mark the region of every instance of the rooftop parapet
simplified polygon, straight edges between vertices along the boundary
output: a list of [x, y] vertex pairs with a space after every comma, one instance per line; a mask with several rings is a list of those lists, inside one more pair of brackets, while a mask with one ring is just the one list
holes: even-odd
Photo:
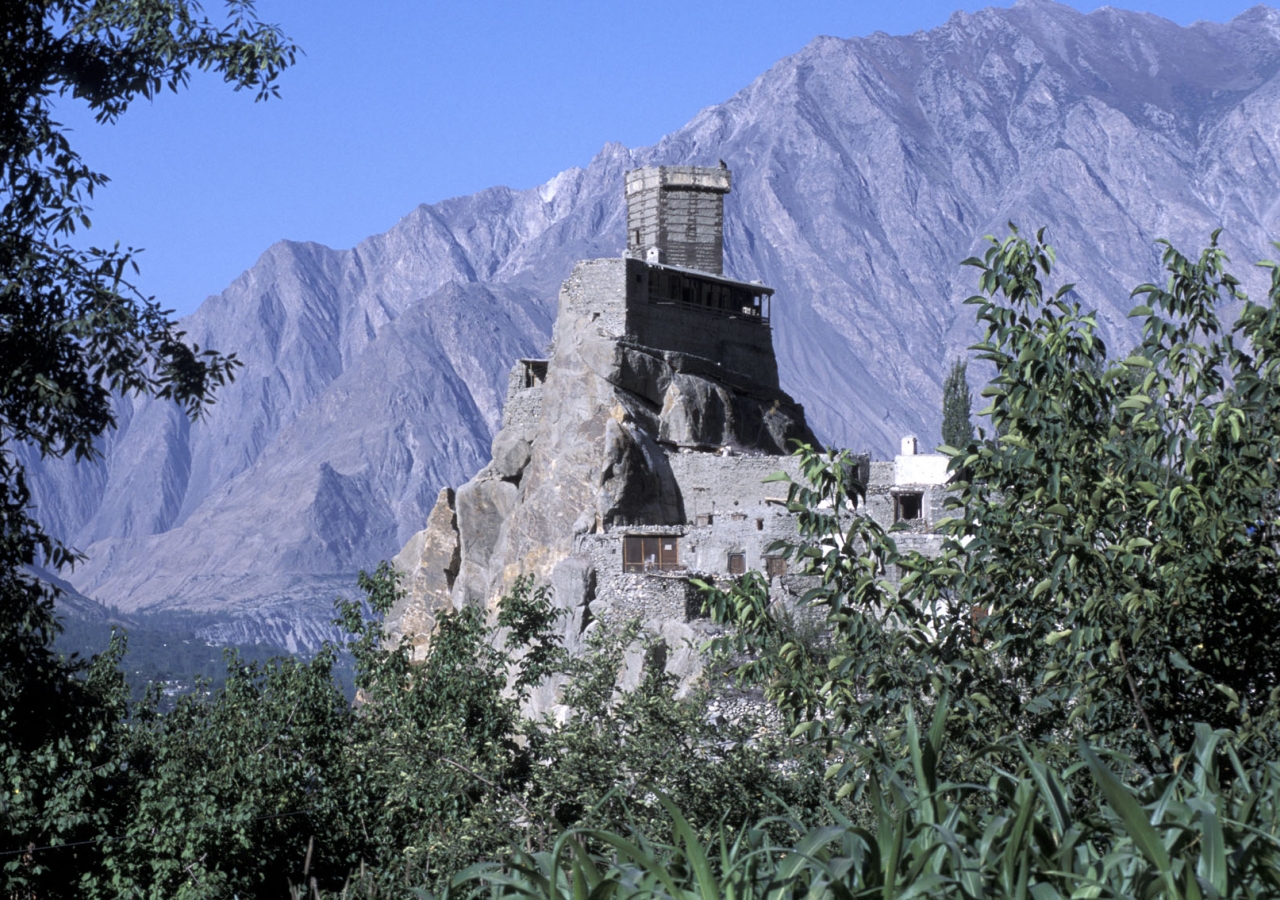
[[636, 169], [626, 173], [625, 192], [628, 205], [628, 255], [649, 262], [687, 268], [719, 275], [723, 273], [723, 198], [731, 189], [732, 173], [725, 167], [660, 166]]

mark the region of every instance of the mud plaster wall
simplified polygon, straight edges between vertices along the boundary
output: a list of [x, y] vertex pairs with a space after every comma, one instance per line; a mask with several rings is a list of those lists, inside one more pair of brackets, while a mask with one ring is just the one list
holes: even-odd
[[754, 456], [722, 456], [714, 453], [681, 452], [670, 454], [669, 461], [681, 493], [686, 513], [692, 522], [698, 522], [697, 516], [715, 512], [727, 515], [736, 511], [754, 515], [765, 506], [769, 499], [785, 501], [789, 489], [785, 482], [764, 483], [764, 479], [781, 470], [797, 480], [801, 480], [798, 461], [792, 457]]

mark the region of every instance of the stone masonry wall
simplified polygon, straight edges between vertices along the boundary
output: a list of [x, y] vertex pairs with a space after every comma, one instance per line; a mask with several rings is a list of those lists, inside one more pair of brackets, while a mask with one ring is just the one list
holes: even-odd
[[779, 471], [785, 471], [794, 479], [800, 480], [799, 463], [791, 456], [723, 456], [711, 453], [683, 452], [670, 454], [670, 463], [684, 501], [684, 508], [691, 521], [696, 522], [698, 515], [716, 513], [727, 516], [735, 511], [754, 513], [771, 499], [785, 501], [788, 485], [784, 482], [765, 483], [764, 479]]
[[[662, 620], [685, 622], [691, 617], [695, 591], [688, 581], [687, 573], [650, 573], [640, 574], [623, 572], [622, 551], [622, 531], [603, 534], [584, 535], [578, 538], [576, 551], [588, 559], [595, 572], [595, 595], [590, 606], [592, 617], [614, 625], [637, 617], [643, 622]], [[668, 528], [660, 533], [671, 534]]]
[[619, 258], [579, 261], [562, 287], [563, 310], [590, 323], [601, 336], [616, 340], [625, 338], [627, 333], [627, 283], [629, 262], [639, 266], [644, 264]]
[[776, 361], [772, 349], [771, 329], [767, 323], [748, 317], [737, 319], [717, 316], [708, 311], [648, 303], [649, 265], [639, 260], [618, 258], [585, 261], [578, 264], [563, 286], [568, 309], [591, 323], [601, 336], [717, 361], [720, 366], [768, 388], [778, 388]]
[[869, 469], [866, 498], [866, 514], [885, 529], [889, 528], [893, 523], [894, 510], [891, 490], [894, 484], [894, 463], [890, 461], [871, 461]]
[[543, 387], [539, 385], [531, 388], [525, 388], [509, 394], [503, 409], [503, 428], [515, 428], [530, 431], [536, 426], [543, 399]]

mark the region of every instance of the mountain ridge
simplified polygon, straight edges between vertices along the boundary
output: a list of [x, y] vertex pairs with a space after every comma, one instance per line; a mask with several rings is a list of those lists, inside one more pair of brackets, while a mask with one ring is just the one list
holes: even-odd
[[1262, 283], [1251, 267], [1280, 227], [1280, 12], [1259, 5], [1230, 21], [1181, 27], [1152, 15], [1105, 9], [1086, 15], [1048, 0], [1029, 0], [1008, 8], [955, 14], [940, 27], [906, 36], [820, 37], [649, 148], [606, 144], [592, 160], [525, 191], [501, 187], [414, 208], [390, 229], [343, 251], [308, 242], [278, 242], [228, 287], [182, 321], [192, 341], [236, 352], [246, 365], [203, 422], [191, 425], [171, 405], [121, 400], [119, 431], [107, 436], [101, 466], [34, 465], [36, 499], [46, 524], [90, 556], [68, 579], [84, 594], [121, 609], [197, 608], [239, 614], [265, 606], [302, 619], [326, 616], [334, 592], [420, 530], [441, 486], [461, 484], [486, 461], [513, 359], [543, 354], [558, 286], [576, 259], [618, 255], [623, 246], [622, 174], [640, 164], [729, 162], [736, 179], [725, 209], [725, 271], [775, 287], [774, 336], [783, 387], [805, 404], [810, 422], [823, 441], [886, 455], [905, 432], [936, 443], [942, 381], [951, 362], [977, 337], [962, 304], [975, 285], [959, 263], [1012, 220], [1030, 228], [1047, 224], [1064, 281], [1074, 281], [1112, 345], [1130, 338], [1128, 290], [1158, 274], [1160, 236], [1194, 253], [1217, 227], [1247, 286]]

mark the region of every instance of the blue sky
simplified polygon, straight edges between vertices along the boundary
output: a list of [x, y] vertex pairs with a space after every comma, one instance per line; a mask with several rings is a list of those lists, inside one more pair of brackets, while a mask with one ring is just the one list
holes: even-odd
[[[1009, 4], [960, 0], [649, 0], [638, 4], [607, 0], [363, 0], [258, 0], [261, 18], [279, 23], [307, 54], [283, 78], [281, 99], [259, 104], [210, 78], [197, 76], [187, 92], [136, 105], [114, 126], [99, 126], [68, 102], [58, 110], [87, 162], [113, 179], [93, 201], [93, 226], [82, 241], [142, 247], [140, 287], [183, 314], [222, 289], [275, 241], [285, 238], [345, 247], [387, 229], [416, 206], [494, 186], [533, 187], [572, 165], [584, 165], [610, 140], [643, 147], [682, 125], [701, 109], [729, 98], [779, 59], [821, 35], [864, 36], [878, 30], [899, 34], [936, 27], [957, 10]], [[1113, 5], [1153, 12], [1185, 25], [1200, 18], [1223, 22], [1255, 4], [1250, 0], [1131, 0]], [[1088, 12], [1102, 4], [1072, 0], [1071, 5]], [[205, 0], [216, 14], [219, 0]]]

